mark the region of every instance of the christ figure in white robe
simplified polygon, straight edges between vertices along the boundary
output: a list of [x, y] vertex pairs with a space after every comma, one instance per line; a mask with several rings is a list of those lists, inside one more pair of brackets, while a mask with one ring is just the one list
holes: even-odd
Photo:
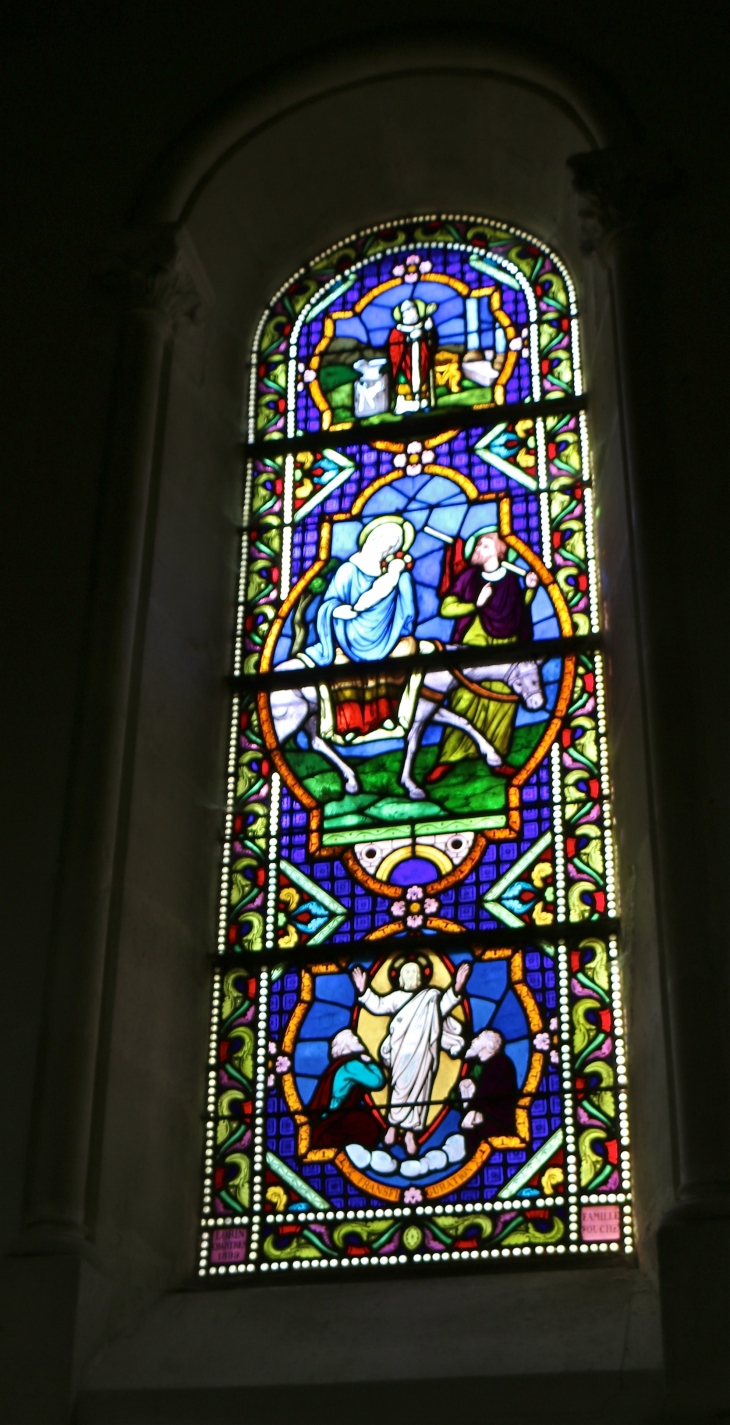
[[390, 1090], [387, 1116], [389, 1125], [385, 1140], [386, 1145], [394, 1145], [400, 1131], [404, 1133], [406, 1151], [413, 1156], [418, 1150], [415, 1135], [425, 1128], [442, 1045], [454, 1057], [458, 1057], [464, 1046], [458, 1021], [450, 1013], [462, 999], [462, 991], [470, 972], [469, 964], [460, 965], [453, 984], [442, 990], [436, 987], [424, 987], [422, 972], [418, 961], [405, 961], [400, 970], [398, 990], [380, 996], [367, 985], [367, 973], [360, 967], [354, 967], [352, 973], [360, 1002], [371, 1014], [392, 1016], [388, 1033], [381, 1046], [380, 1057], [390, 1071]]

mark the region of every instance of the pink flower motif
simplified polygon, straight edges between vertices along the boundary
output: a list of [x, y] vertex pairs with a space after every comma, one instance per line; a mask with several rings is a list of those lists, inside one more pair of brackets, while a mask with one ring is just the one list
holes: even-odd
[[417, 1186], [410, 1186], [405, 1191], [403, 1201], [407, 1204], [420, 1204], [424, 1198], [422, 1192]]
[[424, 910], [427, 915], [434, 914], [438, 909], [438, 902], [436, 899], [429, 897], [424, 902]]
[[559, 1064], [559, 1054], [557, 1050], [551, 1050], [550, 1055], [550, 1059], [553, 1064]]
[[408, 888], [407, 893], [408, 900], [418, 900], [422, 899], [423, 895], [422, 887], [418, 885], [415, 885]]
[[409, 928], [416, 929], [420, 927], [423, 923], [423, 915], [411, 915], [407, 917], [406, 923]]
[[275, 1082], [275, 1077], [272, 1073], [267, 1076], [267, 1087], [272, 1088]]
[[550, 1037], [548, 1033], [543, 1031], [535, 1035], [533, 1041], [535, 1049], [544, 1052], [548, 1050], [550, 1046]]
[[277, 1051], [277, 1045], [275, 1041], [271, 1040], [268, 1043], [268, 1053], [274, 1055]]
[[401, 918], [404, 916], [406, 907], [404, 901], [399, 900], [392, 903], [391, 910], [392, 915], [396, 918]]
[[291, 1059], [286, 1055], [279, 1055], [276, 1060], [276, 1069], [277, 1073], [282, 1074], [288, 1071], [291, 1066]]
[[424, 275], [432, 270], [433, 263], [426, 259], [420, 260], [418, 253], [412, 253], [405, 258], [405, 263], [399, 262], [393, 269], [393, 275], [397, 277], [404, 277], [406, 281], [415, 282], [420, 275]]

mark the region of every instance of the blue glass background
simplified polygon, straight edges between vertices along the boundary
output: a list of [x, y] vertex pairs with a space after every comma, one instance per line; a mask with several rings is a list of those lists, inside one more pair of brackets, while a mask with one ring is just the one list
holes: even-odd
[[[516, 1066], [519, 1084], [524, 1082], [530, 1055], [530, 1037], [525, 1012], [510, 982], [508, 960], [474, 961], [467, 950], [448, 956], [455, 966], [468, 959], [473, 965], [467, 988], [468, 1016], [473, 1034], [490, 1025], [505, 1035], [506, 1049]], [[329, 1043], [336, 1032], [352, 1023], [356, 996], [350, 975], [345, 969], [336, 974], [314, 975], [315, 995], [298, 1032], [292, 1068], [301, 1101], [306, 1105], [329, 1062]], [[530, 1108], [530, 1143], [528, 1149], [493, 1150], [486, 1164], [461, 1188], [438, 1200], [443, 1203], [488, 1200], [498, 1196], [518, 1169], [563, 1122], [559, 1073], [547, 1065]], [[266, 1145], [338, 1209], [382, 1206], [382, 1201], [361, 1191], [331, 1163], [307, 1163], [299, 1160], [292, 1112], [279, 1091], [271, 1091], [267, 1100]], [[556, 1011], [556, 978], [552, 956], [544, 950], [532, 946], [524, 954], [525, 977], [547, 1023]], [[301, 970], [291, 967], [272, 984], [269, 1005], [269, 1035], [280, 1043], [292, 1012], [299, 999]], [[451, 1133], [458, 1132], [461, 1114], [451, 1108], [424, 1146], [437, 1148]], [[370, 1166], [368, 1176], [407, 1187], [407, 1180], [393, 1174], [382, 1178]], [[444, 1178], [444, 1172], [418, 1178], [419, 1187]], [[522, 1196], [537, 1195], [536, 1191], [525, 1189]]]

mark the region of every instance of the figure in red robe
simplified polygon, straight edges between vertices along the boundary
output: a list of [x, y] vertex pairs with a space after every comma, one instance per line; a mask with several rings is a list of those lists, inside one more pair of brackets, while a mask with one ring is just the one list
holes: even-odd
[[396, 393], [395, 413], [400, 414], [412, 410], [429, 408], [435, 406], [435, 390], [433, 364], [438, 338], [431, 314], [436, 311], [436, 304], [410, 298], [394, 308], [395, 325], [388, 338], [388, 348], [394, 388]]

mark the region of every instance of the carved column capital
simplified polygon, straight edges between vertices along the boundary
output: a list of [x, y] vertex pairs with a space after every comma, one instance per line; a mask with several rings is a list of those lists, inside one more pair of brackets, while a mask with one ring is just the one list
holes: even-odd
[[643, 146], [633, 145], [621, 147], [594, 150], [573, 155], [567, 161], [574, 187], [580, 201], [578, 212], [581, 223], [581, 249], [587, 253], [600, 252], [616, 234], [630, 227], [646, 222], [656, 210], [657, 205], [675, 196], [681, 185], [681, 174], [671, 156]]
[[96, 259], [95, 272], [102, 285], [119, 297], [126, 309], [156, 319], [167, 335], [182, 326], [198, 327], [203, 324], [211, 299], [210, 287], [187, 231], [171, 223], [122, 230]]

